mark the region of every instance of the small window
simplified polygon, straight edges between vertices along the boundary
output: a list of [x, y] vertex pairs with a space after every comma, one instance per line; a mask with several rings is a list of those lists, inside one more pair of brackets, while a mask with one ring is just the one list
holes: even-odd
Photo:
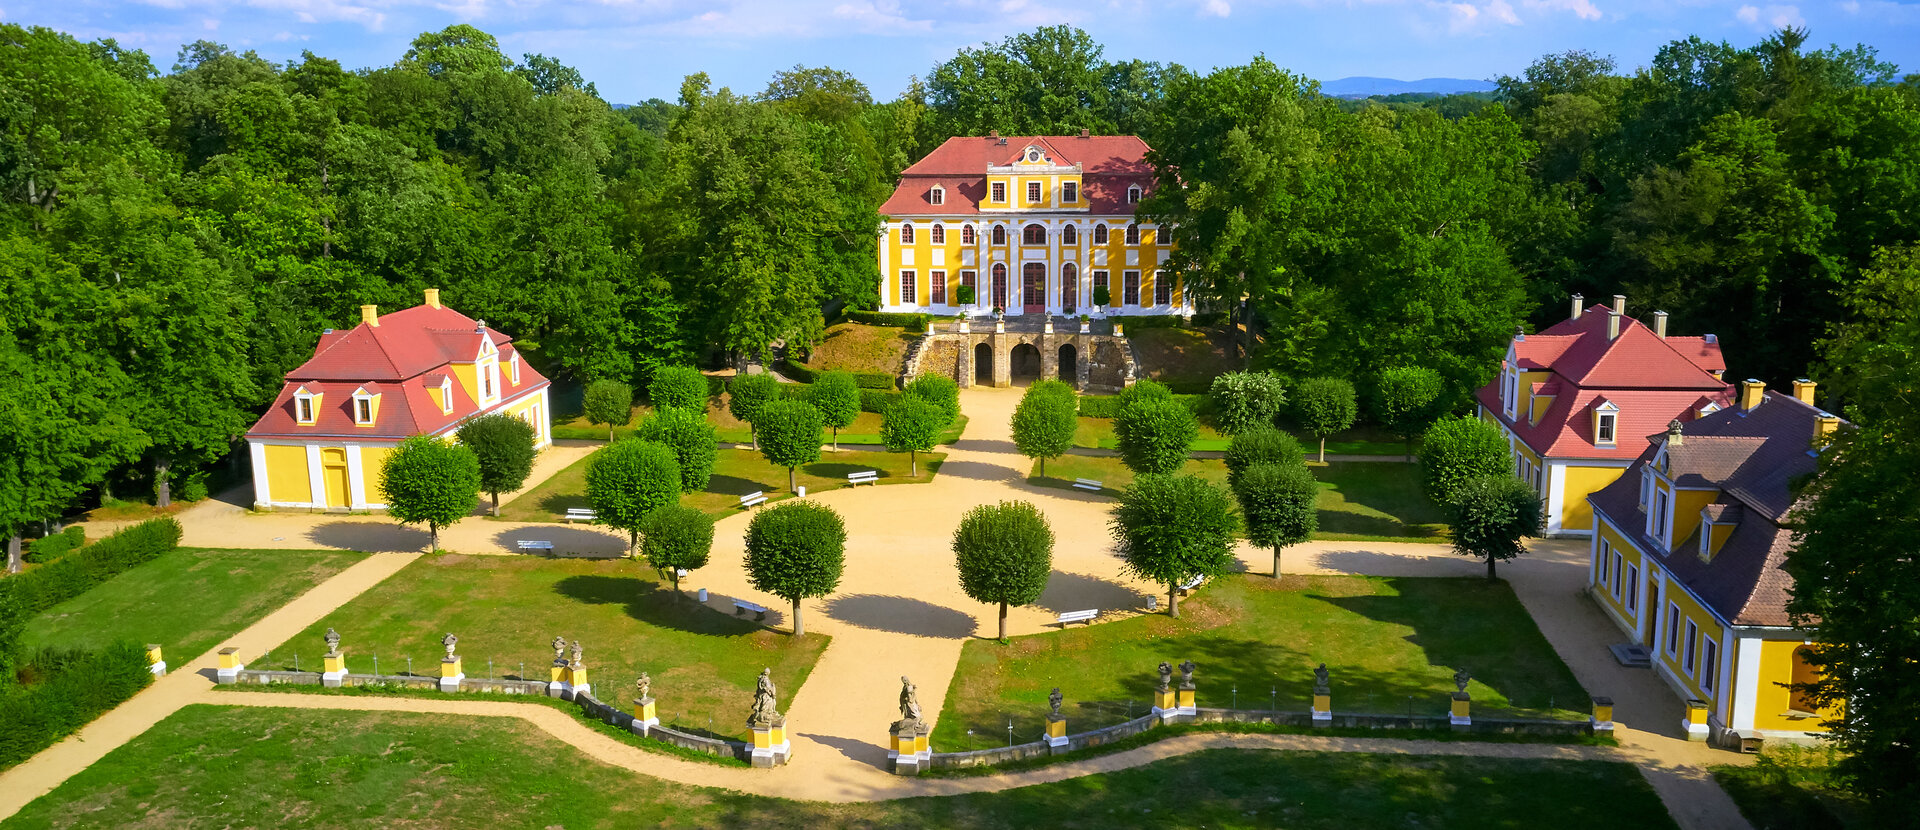
[[1615, 441], [1615, 431], [1617, 414], [1608, 412], [1598, 414], [1596, 435], [1597, 443], [1601, 445], [1613, 445]]
[[1140, 202], [1142, 191], [1138, 185], [1133, 185], [1128, 188], [1126, 201], [1130, 204], [1136, 204]]
[[1613, 595], [1617, 600], [1622, 596], [1623, 582], [1622, 576], [1623, 556], [1618, 550], [1613, 553], [1612, 572], [1612, 583]]
[[490, 364], [483, 370], [479, 372], [482, 389], [482, 401], [494, 399], [495, 395], [494, 387], [497, 376], [497, 364]]
[[1003, 204], [1006, 200], [1005, 185], [1003, 182], [996, 182], [991, 184], [991, 201]]
[[1677, 603], [1670, 603], [1666, 631], [1667, 636], [1665, 650], [1670, 657], [1677, 653], [1679, 640], [1680, 610]]
[[996, 245], [1006, 245], [1006, 234], [1004, 225], [996, 225], [992, 227], [991, 238], [991, 244]]
[[930, 192], [930, 203], [937, 206], [944, 204], [944, 188], [935, 185]]
[[1647, 507], [1651, 500], [1651, 496], [1654, 485], [1652, 474], [1649, 468], [1643, 468], [1639, 500], [1638, 506], [1643, 509]]
[[1600, 542], [1599, 554], [1594, 563], [1596, 571], [1594, 578], [1595, 582], [1604, 586], [1608, 580], [1608, 562], [1610, 562], [1611, 550], [1609, 542], [1603, 538]]
[[930, 300], [932, 304], [943, 305], [947, 303], [946, 278], [946, 271], [930, 271]]
[[1028, 148], [1026, 155], [1026, 160], [1029, 162], [1040, 162], [1042, 159], [1042, 153], [1036, 148]]
[[1686, 632], [1682, 664], [1684, 673], [1691, 678], [1695, 673], [1697, 644], [1699, 635], [1698, 628], [1695, 622], [1690, 619], [1685, 624]]
[[1138, 306], [1140, 302], [1140, 271], [1124, 271], [1123, 276], [1123, 304], [1129, 306]]
[[1653, 524], [1649, 529], [1649, 535], [1661, 539], [1664, 546], [1670, 546], [1668, 518], [1668, 493], [1663, 490], [1657, 490], [1654, 499], [1655, 508], [1652, 517]]
[[900, 232], [900, 244], [915, 244], [915, 232], [914, 227], [910, 224], [901, 225]]
[[977, 243], [975, 228], [971, 223], [963, 225], [961, 232], [961, 243], [964, 245], [973, 245]]
[[1070, 204], [1078, 202], [1078, 184], [1073, 182], [1067, 182], [1062, 184], [1062, 202]]
[[295, 397], [295, 409], [297, 422], [304, 424], [311, 424], [315, 421], [312, 397], [307, 395], [303, 395]]
[[1027, 185], [1027, 201], [1030, 203], [1038, 203], [1042, 200], [1041, 183], [1037, 182], [1029, 182]]
[[1718, 643], [1710, 637], [1705, 637], [1702, 652], [1700, 686], [1703, 691], [1710, 694], [1714, 692], [1717, 681], [1718, 667]]
[[900, 299], [902, 304], [911, 305], [915, 304], [916, 276], [915, 272], [911, 270], [903, 270], [900, 275]]
[[521, 361], [516, 351], [513, 356], [510, 365], [510, 376], [512, 385], [519, 386], [521, 382], [521, 375], [520, 373]]
[[1707, 559], [1711, 554], [1711, 548], [1712, 526], [1710, 523], [1702, 523], [1699, 535], [1699, 547], [1698, 554], [1703, 559]]
[[1062, 232], [1062, 243], [1065, 245], [1077, 245], [1077, 229], [1072, 225], [1066, 225]]
[[1093, 233], [1093, 244], [1100, 245], [1104, 245], [1108, 243], [1108, 228], [1103, 222], [1095, 226]]
[[356, 424], [367, 425], [373, 422], [372, 400], [367, 397], [358, 397], [354, 400]]
[[1125, 244], [1130, 245], [1138, 245], [1140, 241], [1140, 234], [1138, 224], [1129, 224], [1126, 229], [1125, 236]]
[[930, 243], [937, 245], [941, 245], [946, 243], [944, 225], [936, 223], [931, 226], [930, 231]]
[[1171, 281], [1166, 275], [1166, 271], [1154, 271], [1154, 304], [1160, 306], [1166, 306], [1171, 305]]
[[1023, 229], [1023, 243], [1029, 245], [1042, 245], [1046, 243], [1046, 230], [1043, 226], [1036, 224], [1030, 224]]
[[1628, 565], [1625, 592], [1625, 607], [1630, 612], [1637, 612], [1637, 596], [1639, 584], [1639, 568], [1634, 565]]

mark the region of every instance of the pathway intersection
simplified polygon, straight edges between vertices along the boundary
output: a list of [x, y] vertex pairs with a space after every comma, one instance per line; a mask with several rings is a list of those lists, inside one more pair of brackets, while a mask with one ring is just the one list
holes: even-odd
[[[1106, 527], [1110, 498], [1027, 483], [1028, 460], [1016, 453], [1007, 428], [1021, 390], [976, 388], [961, 393], [969, 426], [932, 483], [834, 490], [810, 496], [842, 513], [850, 530], [845, 576], [837, 594], [803, 605], [809, 630], [834, 637], [787, 710], [795, 762], [775, 771], [726, 768], [646, 752], [593, 731], [566, 714], [538, 705], [483, 700], [339, 697], [212, 691], [213, 652], [203, 655], [66, 741], [0, 776], [0, 820], [187, 703], [313, 708], [439, 712], [523, 718], [597, 759], [662, 779], [786, 798], [839, 802], [999, 790], [1135, 766], [1182, 753], [1223, 746], [1511, 757], [1627, 760], [1640, 767], [1683, 829], [1736, 830], [1750, 827], [1704, 769], [1708, 763], [1741, 763], [1744, 757], [1683, 740], [1681, 703], [1649, 672], [1618, 667], [1605, 649], [1618, 633], [1583, 594], [1586, 543], [1545, 540], [1501, 572], [1584, 687], [1615, 698], [1620, 748], [1250, 735], [1188, 735], [1124, 752], [1012, 774], [954, 779], [905, 779], [885, 773], [885, 727], [895, 714], [900, 675], [914, 678], [928, 719], [937, 719], [965, 640], [994, 632], [996, 608], [969, 600], [959, 589], [948, 541], [963, 512], [978, 504], [1017, 499], [1034, 502], [1050, 518], [1058, 540], [1052, 586], [1035, 606], [1011, 610], [1010, 634], [1048, 630], [1059, 612], [1098, 607], [1106, 620], [1136, 614], [1160, 588], [1121, 576]], [[339, 548], [394, 552], [360, 562], [228, 641], [250, 657], [275, 647], [415, 559], [427, 536], [383, 518], [251, 513], [217, 500], [181, 513], [187, 546], [258, 548]], [[1287, 572], [1397, 576], [1477, 576], [1484, 567], [1434, 544], [1314, 542], [1287, 550]], [[572, 555], [619, 555], [625, 542], [598, 529], [471, 519], [442, 532], [445, 549], [516, 556], [519, 539], [546, 539]], [[786, 625], [787, 604], [748, 587], [742, 565], [747, 514], [736, 514], [718, 523], [713, 561], [682, 584], [689, 591], [707, 587], [713, 607], [730, 613], [732, 597], [769, 606], [768, 623]], [[542, 470], [559, 470], [591, 449], [566, 446], [542, 461]], [[1251, 572], [1266, 572], [1272, 560], [1265, 551], [1243, 546], [1240, 557]]]

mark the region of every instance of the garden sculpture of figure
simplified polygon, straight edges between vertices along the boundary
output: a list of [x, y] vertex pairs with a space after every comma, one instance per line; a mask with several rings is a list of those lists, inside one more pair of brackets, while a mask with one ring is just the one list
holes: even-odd
[[1470, 675], [1466, 669], [1460, 668], [1455, 674], [1453, 678], [1459, 692], [1464, 693], [1470, 681]]
[[912, 724], [917, 724], [922, 716], [922, 710], [917, 698], [917, 688], [906, 675], [901, 677], [902, 687], [899, 699], [899, 704], [903, 723]]
[[1329, 688], [1329, 673], [1325, 663], [1321, 663], [1314, 671], [1315, 681], [1315, 692], [1321, 694], [1326, 694]]
[[339, 656], [339, 645], [341, 638], [335, 629], [330, 627], [323, 636], [328, 648], [327, 656]]
[[770, 675], [770, 668], [765, 668], [759, 676], [755, 699], [748, 723], [749, 727], [770, 727], [778, 724], [783, 720], [777, 711], [776, 689]]
[[556, 636], [551, 644], [555, 654], [554, 661], [556, 665], [566, 665], [565, 655], [566, 641], [564, 637], [560, 636]]
[[1180, 664], [1182, 675], [1181, 688], [1184, 690], [1191, 690], [1195, 688], [1193, 680], [1193, 676], [1196, 666], [1190, 659]]
[[1158, 683], [1158, 691], [1165, 693], [1170, 690], [1171, 677], [1173, 669], [1170, 663], [1164, 661], [1159, 664], [1158, 669], [1159, 680]]
[[576, 639], [572, 644], [572, 655], [570, 665], [574, 667], [581, 667], [583, 659], [583, 650], [580, 642]]
[[644, 702], [650, 698], [650, 677], [648, 673], [642, 671], [636, 681], [636, 689], [638, 697], [638, 702]]
[[1051, 709], [1051, 715], [1055, 720], [1063, 717], [1061, 710], [1063, 702], [1063, 696], [1059, 687], [1054, 687], [1049, 696], [1049, 701]]
[[455, 656], [457, 638], [454, 634], [449, 633], [442, 639], [442, 644], [446, 651], [447, 657], [449, 660]]

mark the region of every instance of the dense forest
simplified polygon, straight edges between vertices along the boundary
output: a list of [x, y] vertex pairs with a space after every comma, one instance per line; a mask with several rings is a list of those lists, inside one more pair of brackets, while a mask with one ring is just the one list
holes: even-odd
[[530, 358], [561, 382], [644, 378], [657, 367], [818, 337], [825, 309], [876, 305], [877, 209], [903, 167], [955, 134], [1138, 133], [1150, 142], [1161, 185], [1142, 209], [1175, 229], [1179, 267], [1212, 308], [1251, 307], [1254, 364], [1291, 376], [1348, 374], [1364, 389], [1381, 368], [1414, 363], [1442, 372], [1456, 402], [1491, 376], [1508, 336], [1561, 318], [1569, 292], [1628, 295], [1630, 313], [1670, 310], [1676, 332], [1720, 334], [1734, 373], [1779, 382], [1808, 373], [1851, 395], [1846, 364], [1822, 359], [1835, 326], [1883, 318], [1911, 277], [1920, 217], [1920, 75], [1901, 79], [1867, 47], [1813, 49], [1792, 29], [1745, 48], [1693, 39], [1673, 42], [1632, 73], [1586, 52], [1544, 57], [1488, 95], [1343, 102], [1266, 58], [1202, 73], [1172, 64], [1110, 59], [1084, 31], [1054, 26], [961, 51], [887, 102], [841, 70], [797, 66], [750, 93], [715, 88], [704, 73], [685, 77], [677, 100], [612, 106], [575, 70], [538, 53], [511, 59], [488, 34], [463, 24], [420, 36], [391, 66], [355, 70], [313, 53], [283, 65], [205, 41], [186, 47], [164, 73], [147, 54], [44, 29], [0, 27], [0, 531], [13, 536], [103, 490], [144, 491], [164, 481], [193, 496], [325, 328], [351, 324], [357, 305], [412, 306], [426, 287], [441, 287], [448, 304], [516, 336]]

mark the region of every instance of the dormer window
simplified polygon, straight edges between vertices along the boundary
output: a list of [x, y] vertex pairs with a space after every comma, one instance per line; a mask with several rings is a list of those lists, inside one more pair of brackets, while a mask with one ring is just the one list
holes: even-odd
[[914, 227], [910, 224], [903, 224], [900, 228], [899, 232], [901, 244], [914, 244], [915, 240], [915, 236]]
[[1071, 204], [1079, 202], [1078, 195], [1078, 184], [1073, 182], [1067, 182], [1062, 184], [1062, 202]]
[[1094, 227], [1093, 234], [1093, 244], [1100, 245], [1104, 245], [1108, 244], [1108, 227], [1103, 223], [1099, 223]]
[[319, 396], [311, 393], [303, 387], [296, 391], [293, 401], [296, 421], [299, 425], [313, 425], [316, 421], [316, 416]]
[[1133, 185], [1128, 187], [1126, 199], [1128, 204], [1136, 204], [1140, 202], [1142, 193], [1142, 189], [1137, 185]]
[[1594, 433], [1596, 447], [1611, 448], [1616, 446], [1617, 421], [1619, 413], [1618, 406], [1610, 402], [1603, 402], [1595, 411]]
[[976, 232], [974, 227], [971, 223], [963, 225], [961, 232], [961, 243], [964, 245], [972, 245], [976, 244]]
[[481, 395], [483, 404], [495, 398], [495, 387], [498, 369], [497, 364], [490, 364], [479, 368], [478, 374], [481, 385]]
[[443, 376], [439, 388], [439, 395], [443, 414], [451, 414], [453, 407], [451, 396], [452, 383], [450, 379]]
[[351, 409], [355, 424], [359, 426], [373, 426], [375, 421], [377, 396], [363, 387], [355, 391], [352, 398]]
[[944, 204], [944, 188], [940, 186], [934, 186], [930, 192], [930, 204], [938, 206]]
[[1709, 402], [1697, 409], [1697, 416], [1703, 418], [1720, 410], [1721, 408], [1717, 403]]
[[510, 380], [511, 384], [517, 387], [521, 382], [521, 360], [517, 352], [512, 357], [510, 364]]
[[1703, 521], [1699, 535], [1699, 547], [1698, 554], [1701, 559], [1710, 561], [1713, 551], [1712, 547], [1713, 529], [1711, 522]]
[[1030, 163], [1040, 163], [1043, 159], [1043, 154], [1037, 147], [1029, 147], [1026, 151], [1026, 161]]

